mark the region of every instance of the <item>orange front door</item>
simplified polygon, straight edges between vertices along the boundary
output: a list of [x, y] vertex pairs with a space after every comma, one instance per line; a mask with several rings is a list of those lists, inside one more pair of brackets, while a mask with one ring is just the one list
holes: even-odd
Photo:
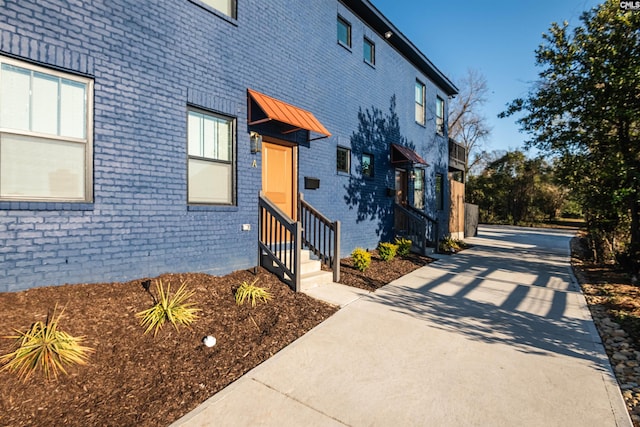
[[296, 168], [295, 147], [267, 142], [263, 142], [262, 149], [262, 188], [265, 196], [291, 218], [295, 219], [297, 205], [295, 196], [297, 191], [296, 178], [297, 173]]

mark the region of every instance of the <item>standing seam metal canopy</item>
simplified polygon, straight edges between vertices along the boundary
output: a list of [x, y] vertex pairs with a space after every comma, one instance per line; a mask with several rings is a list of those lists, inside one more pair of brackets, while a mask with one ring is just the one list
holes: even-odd
[[393, 164], [404, 163], [421, 164], [429, 166], [427, 162], [417, 153], [413, 150], [407, 147], [401, 146], [397, 144], [391, 144], [392, 151], [391, 154], [391, 163]]
[[293, 126], [293, 129], [283, 133], [289, 133], [301, 130], [305, 130], [319, 134], [324, 138], [331, 136], [331, 134], [316, 118], [311, 112], [258, 92], [248, 89], [247, 91], [249, 96], [264, 113], [267, 117], [254, 120], [250, 102], [249, 109], [249, 125], [254, 125], [267, 122], [273, 120], [285, 124]]

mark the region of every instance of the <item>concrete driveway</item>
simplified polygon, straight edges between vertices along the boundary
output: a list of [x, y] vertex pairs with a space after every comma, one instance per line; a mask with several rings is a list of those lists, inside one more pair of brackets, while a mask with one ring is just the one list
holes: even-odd
[[337, 287], [337, 292], [357, 298], [323, 323], [177, 422], [173, 426], [512, 426], [594, 426], [632, 426], [622, 398], [584, 300], [568, 263], [570, 232], [509, 227], [481, 227], [478, 238], [468, 239], [473, 248], [423, 267], [372, 294], [364, 295]]

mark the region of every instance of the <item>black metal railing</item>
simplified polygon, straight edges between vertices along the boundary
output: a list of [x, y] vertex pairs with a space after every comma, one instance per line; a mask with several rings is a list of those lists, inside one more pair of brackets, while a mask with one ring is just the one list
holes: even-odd
[[305, 201], [302, 193], [300, 193], [298, 203], [298, 219], [302, 226], [302, 244], [313, 252], [320, 260], [324, 264], [333, 270], [333, 281], [337, 283], [340, 279], [340, 221], [332, 221], [327, 218]]
[[412, 241], [413, 249], [424, 255], [427, 255], [427, 248], [432, 247], [437, 249], [439, 244], [439, 237], [438, 222], [423, 212], [410, 206], [404, 206], [396, 203], [394, 206], [394, 213], [395, 231], [398, 236], [406, 238]]
[[302, 232], [302, 226], [300, 222], [291, 220], [288, 216], [266, 198], [261, 191], [259, 199], [259, 247], [258, 252], [259, 264], [276, 274], [296, 292], [300, 291], [300, 272]]

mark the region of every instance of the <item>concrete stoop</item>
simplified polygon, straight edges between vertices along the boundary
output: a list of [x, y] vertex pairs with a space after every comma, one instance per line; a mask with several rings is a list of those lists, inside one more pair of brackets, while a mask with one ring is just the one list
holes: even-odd
[[322, 266], [321, 261], [313, 258], [311, 251], [307, 250], [303, 250], [301, 253], [301, 268], [300, 290], [304, 291], [323, 284], [333, 283], [333, 272], [323, 271], [321, 267]]
[[314, 259], [314, 255], [309, 250], [303, 250], [301, 258], [301, 270], [302, 270], [300, 291], [311, 297], [342, 308], [371, 292], [364, 290], [347, 286], [333, 282], [333, 272], [321, 270], [321, 261]]
[[319, 271], [315, 272], [302, 275], [300, 285], [300, 290], [304, 291], [321, 285], [333, 283], [333, 273], [325, 271]]
[[[333, 273], [331, 272], [322, 270], [322, 262], [314, 256], [310, 250], [301, 250], [300, 271], [300, 290], [303, 291], [325, 284], [333, 283]], [[273, 269], [280, 270], [276, 263], [272, 263]], [[284, 274], [287, 281], [292, 279], [285, 274]], [[262, 262], [268, 262], [266, 255]], [[287, 254], [287, 258], [291, 255]]]

